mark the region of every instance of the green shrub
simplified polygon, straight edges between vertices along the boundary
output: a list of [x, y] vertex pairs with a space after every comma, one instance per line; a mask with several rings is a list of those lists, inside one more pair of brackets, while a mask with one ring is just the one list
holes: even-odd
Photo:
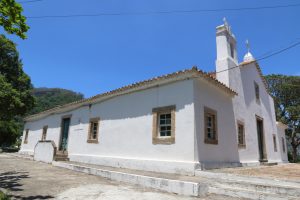
[[10, 200], [9, 196], [0, 191], [0, 200]]
[[289, 162], [293, 162], [293, 157], [291, 152], [289, 150], [288, 155], [288, 160]]

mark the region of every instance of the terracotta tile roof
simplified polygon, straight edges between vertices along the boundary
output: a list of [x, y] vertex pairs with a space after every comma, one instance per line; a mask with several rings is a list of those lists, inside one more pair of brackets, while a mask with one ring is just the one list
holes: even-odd
[[278, 126], [280, 126], [286, 129], [288, 128], [288, 125], [285, 124], [279, 121], [277, 121], [276, 124]]
[[216, 79], [216, 72], [215, 71], [213, 72], [208, 72], [208, 74], [212, 77]]
[[[197, 67], [192, 67], [191, 69], [187, 69], [164, 75], [156, 77], [146, 80], [134, 83], [117, 89], [100, 94], [94, 96], [89, 98], [69, 103], [64, 105], [58, 106], [48, 110], [26, 117], [25, 121], [35, 120], [40, 118], [45, 117], [51, 114], [66, 112], [77, 108], [81, 106], [88, 105], [103, 100], [128, 93], [145, 89], [156, 85], [153, 84], [162, 82], [161, 84], [165, 84], [173, 82], [180, 80], [184, 80], [184, 78], [193, 78], [202, 77], [210, 83], [215, 85], [224, 91], [232, 95], [237, 95], [237, 93], [228, 87], [224, 84], [217, 80], [213, 74], [204, 72], [202, 70], [198, 70]], [[70, 108], [66, 111], [63, 111], [67, 108]]]

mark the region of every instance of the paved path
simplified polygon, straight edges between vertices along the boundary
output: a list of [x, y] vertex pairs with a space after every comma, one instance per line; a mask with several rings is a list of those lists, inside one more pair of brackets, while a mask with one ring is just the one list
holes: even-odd
[[180, 196], [156, 191], [122, 183], [115, 182], [99, 177], [76, 172], [60, 168], [54, 167], [51, 165], [36, 162], [12, 156], [12, 155], [0, 153], [0, 189], [5, 190], [11, 195], [13, 199], [22, 199], [26, 200], [37, 199], [64, 199], [105, 200], [201, 200], [234, 200], [234, 198], [223, 196], [210, 195], [204, 198], [196, 198]]

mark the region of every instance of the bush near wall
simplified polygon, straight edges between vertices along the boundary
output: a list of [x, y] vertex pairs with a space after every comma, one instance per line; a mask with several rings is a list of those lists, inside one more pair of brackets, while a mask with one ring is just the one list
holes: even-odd
[[[288, 155], [288, 161], [291, 163], [295, 163], [293, 161], [293, 157], [291, 152], [289, 150]], [[299, 155], [297, 160], [296, 163], [300, 163], [300, 157]]]
[[7, 195], [0, 191], [0, 200], [10, 200], [9, 196], [7, 196]]

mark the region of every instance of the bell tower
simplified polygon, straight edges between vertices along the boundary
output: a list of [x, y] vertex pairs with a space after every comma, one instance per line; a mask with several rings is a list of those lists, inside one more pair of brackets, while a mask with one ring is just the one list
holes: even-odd
[[231, 30], [231, 28], [225, 18], [223, 19], [224, 23], [224, 24], [217, 27], [216, 30], [216, 44], [217, 50], [216, 69], [216, 73], [217, 71], [216, 77], [219, 81], [223, 83], [229, 87], [231, 86], [230, 79], [235, 77], [233, 73], [238, 70], [239, 70], [238, 65], [238, 60], [236, 46], [236, 40], [234, 35]]

